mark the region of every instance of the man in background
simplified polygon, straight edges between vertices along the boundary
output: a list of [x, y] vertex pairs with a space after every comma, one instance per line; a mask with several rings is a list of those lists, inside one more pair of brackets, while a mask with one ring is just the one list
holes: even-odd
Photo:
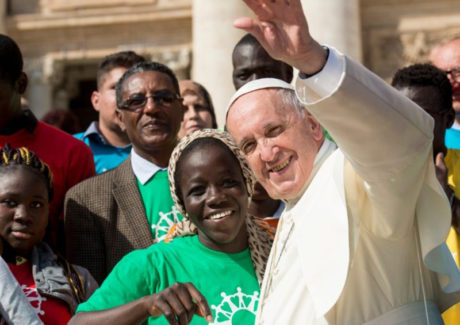
[[[459, 221], [460, 211], [460, 202], [457, 197], [460, 197], [460, 150], [454, 149], [447, 149], [444, 143], [446, 130], [451, 127], [455, 117], [455, 112], [452, 106], [452, 88], [444, 72], [429, 64], [415, 64], [397, 71], [392, 81], [392, 85], [425, 110], [434, 120], [433, 154], [436, 170], [436, 175], [450, 202], [452, 211], [452, 225], [446, 242], [451, 252], [458, 267], [460, 267], [460, 256], [457, 255], [460, 251], [460, 239], [459, 235], [460, 225]], [[453, 306], [441, 315], [446, 325], [453, 325], [460, 324], [460, 303]]]
[[433, 48], [430, 54], [430, 59], [433, 65], [447, 73], [447, 76], [452, 86], [452, 91], [453, 107], [456, 114], [454, 123], [451, 128], [447, 129], [446, 134], [445, 143], [448, 148], [460, 149], [460, 38], [456, 38], [444, 44], [439, 45]]
[[95, 110], [99, 112], [99, 117], [98, 121], [93, 121], [85, 132], [73, 135], [83, 141], [90, 147], [93, 153], [96, 171], [99, 174], [116, 167], [127, 158], [131, 150], [130, 142], [125, 132], [121, 127], [119, 119], [116, 114], [115, 85], [125, 71], [137, 63], [145, 61], [145, 59], [132, 51], [122, 51], [106, 56], [99, 64], [97, 75], [97, 90], [93, 91], [90, 99]]

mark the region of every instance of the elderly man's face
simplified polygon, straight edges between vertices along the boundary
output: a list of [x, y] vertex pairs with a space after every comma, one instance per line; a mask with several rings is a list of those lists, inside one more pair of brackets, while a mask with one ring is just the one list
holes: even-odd
[[[129, 138], [137, 152], [145, 157], [149, 157], [155, 152], [172, 150], [177, 142], [177, 136], [183, 116], [183, 106], [171, 79], [167, 74], [156, 71], [143, 71], [135, 74], [127, 78], [124, 83], [122, 91], [123, 103], [129, 99], [148, 97], [147, 101], [139, 111], [132, 111], [125, 109], [119, 110], [120, 118]], [[172, 101], [153, 100], [152, 96], [161, 99], [160, 95], [165, 95], [165, 94], [177, 96]]]
[[323, 140], [322, 129], [318, 122], [308, 113], [299, 113], [295, 107], [287, 106], [283, 101], [278, 90], [268, 89], [262, 89], [244, 95], [234, 102], [227, 117], [227, 128], [245, 155], [257, 179], [267, 191], [272, 198], [281, 199], [291, 199], [296, 197], [300, 194], [311, 173], [315, 157]]

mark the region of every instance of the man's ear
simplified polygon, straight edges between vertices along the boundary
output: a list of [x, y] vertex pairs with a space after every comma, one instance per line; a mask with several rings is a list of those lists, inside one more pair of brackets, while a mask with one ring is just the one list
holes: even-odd
[[308, 122], [308, 126], [310, 133], [310, 134], [315, 140], [320, 141], [324, 138], [323, 128], [322, 127], [318, 120], [312, 116], [309, 112], [306, 111], [304, 117], [307, 124]]
[[123, 131], [121, 132], [126, 132], [126, 127], [123, 119], [123, 115], [121, 111], [117, 108], [115, 111], [115, 113], [119, 121], [119, 125], [121, 130]]
[[100, 93], [97, 91], [93, 91], [91, 95], [91, 101], [93, 108], [97, 111], [99, 111], [99, 106], [98, 108], [100, 97]]
[[15, 83], [15, 88], [18, 93], [22, 95], [25, 93], [28, 83], [28, 79], [27, 75], [23, 72], [22, 71], [20, 75], [18, 78]]

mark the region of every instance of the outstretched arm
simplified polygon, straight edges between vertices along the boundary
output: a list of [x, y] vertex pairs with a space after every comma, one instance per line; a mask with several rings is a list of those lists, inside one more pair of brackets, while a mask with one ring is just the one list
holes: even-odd
[[74, 316], [69, 323], [70, 325], [87, 324], [85, 325], [120, 324], [139, 324], [150, 316], [158, 317], [164, 315], [169, 323], [174, 325], [178, 324], [182, 325], [189, 324], [195, 314], [204, 318], [208, 322], [212, 322], [212, 314], [205, 298], [195, 287], [192, 283], [177, 283], [156, 294], [144, 297], [132, 302], [107, 310], [88, 312], [81, 312]]
[[300, 0], [243, 0], [254, 13], [257, 17], [257, 19], [248, 18], [248, 17], [239, 18], [234, 21], [234, 26], [250, 33], [257, 39], [272, 57], [285, 62], [294, 67], [307, 74], [313, 74], [321, 69], [326, 62], [327, 52], [310, 34], [307, 21], [302, 9]]

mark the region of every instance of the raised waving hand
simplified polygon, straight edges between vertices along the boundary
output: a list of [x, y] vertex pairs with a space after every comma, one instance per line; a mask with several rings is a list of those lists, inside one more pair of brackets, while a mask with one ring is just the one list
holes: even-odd
[[317, 72], [325, 63], [327, 55], [326, 50], [317, 42], [311, 37], [306, 18], [303, 12], [300, 0], [243, 0], [246, 4], [256, 15], [257, 19], [245, 17], [239, 18], [234, 21], [234, 26], [244, 30], [254, 35], [270, 55], [275, 58], [283, 61], [297, 68], [304, 73], [311, 74]]

